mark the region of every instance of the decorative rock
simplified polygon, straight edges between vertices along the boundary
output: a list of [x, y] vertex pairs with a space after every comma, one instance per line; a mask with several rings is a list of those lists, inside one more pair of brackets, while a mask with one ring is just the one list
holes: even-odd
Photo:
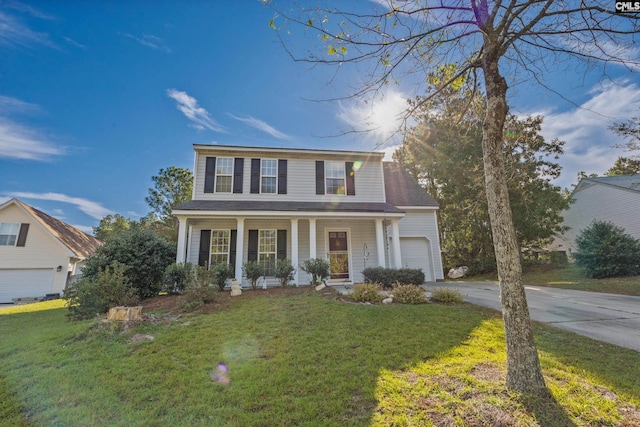
[[231, 296], [238, 296], [242, 294], [240, 282], [237, 280], [235, 279], [231, 281]]
[[383, 299], [382, 302], [384, 304], [389, 304], [393, 303], [393, 298], [394, 298], [392, 294], [390, 294], [387, 298]]
[[447, 276], [452, 279], [456, 279], [461, 278], [465, 276], [469, 269], [467, 266], [462, 266], [454, 268], [453, 268], [448, 272]]
[[142, 320], [142, 306], [138, 306], [130, 307], [118, 306], [120, 307], [114, 307], [109, 309], [107, 316], [107, 320], [112, 321], [127, 321]]
[[316, 286], [315, 285], [315, 290], [318, 291], [319, 291], [325, 288], [326, 286], [326, 284], [325, 283], [321, 283]]

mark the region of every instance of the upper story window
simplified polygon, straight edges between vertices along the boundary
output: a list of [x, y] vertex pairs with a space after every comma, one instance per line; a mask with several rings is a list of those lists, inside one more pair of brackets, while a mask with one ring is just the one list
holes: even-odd
[[216, 178], [215, 191], [221, 193], [231, 193], [232, 189], [233, 177], [233, 165], [234, 161], [233, 158], [218, 158], [216, 166]]
[[15, 246], [18, 236], [20, 229], [20, 223], [0, 223], [0, 246]]
[[336, 161], [325, 161], [325, 176], [326, 194], [337, 194], [342, 195], [346, 194], [345, 187], [345, 163]]
[[277, 177], [278, 161], [274, 159], [261, 159], [261, 193], [270, 193], [275, 194], [277, 189]]

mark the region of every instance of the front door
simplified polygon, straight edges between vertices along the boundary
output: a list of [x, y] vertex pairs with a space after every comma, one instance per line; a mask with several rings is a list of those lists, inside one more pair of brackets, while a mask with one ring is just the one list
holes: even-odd
[[349, 258], [347, 232], [345, 231], [331, 231], [328, 233], [329, 249], [330, 275], [330, 280], [343, 281], [350, 281], [349, 268]]

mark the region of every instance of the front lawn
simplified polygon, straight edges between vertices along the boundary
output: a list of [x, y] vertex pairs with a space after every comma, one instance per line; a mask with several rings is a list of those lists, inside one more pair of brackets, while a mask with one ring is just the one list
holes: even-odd
[[276, 296], [252, 290], [204, 314], [181, 315], [166, 309], [156, 312], [156, 322], [146, 322], [124, 332], [117, 327], [94, 321], [68, 322], [63, 308], [23, 313], [0, 311], [0, 359], [0, 417], [3, 425], [47, 426], [52, 425], [77, 426], [97, 425], [122, 426], [221, 426], [510, 425], [640, 425], [640, 378], [636, 375], [640, 354], [552, 328], [536, 325], [536, 335], [546, 380], [554, 398], [540, 400], [507, 392], [504, 388], [504, 336], [498, 312], [470, 305], [366, 305], [343, 302], [336, 294], [321, 295], [309, 289], [293, 289]]

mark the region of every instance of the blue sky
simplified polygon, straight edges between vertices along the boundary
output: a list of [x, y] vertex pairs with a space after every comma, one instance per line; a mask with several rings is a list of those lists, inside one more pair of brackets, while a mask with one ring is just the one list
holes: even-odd
[[[144, 199], [158, 170], [174, 165], [191, 169], [193, 162], [192, 144], [217, 144], [330, 149], [372, 150], [398, 126], [395, 120], [415, 88], [391, 85], [380, 100], [366, 103], [354, 99], [328, 103], [312, 101], [348, 95], [348, 83], [357, 84], [361, 70], [344, 67], [334, 79], [335, 70], [292, 61], [281, 45], [276, 32], [268, 24], [274, 13], [257, 0], [227, 1], [62, 1], [20, 2], [11, 0], [0, 3], [0, 204], [13, 196], [89, 233], [104, 215], [116, 213], [136, 219], [150, 211]], [[563, 175], [556, 183], [566, 188], [576, 183], [577, 171], [603, 174], [623, 152], [611, 147], [620, 140], [606, 128], [613, 122], [640, 115], [640, 76], [623, 69], [609, 68], [611, 78], [601, 82], [597, 75], [567, 72], [547, 76], [547, 84], [559, 90], [570, 102], [551, 92], [521, 82], [510, 90], [510, 104], [516, 114], [536, 113], [545, 115], [544, 136], [566, 140]], [[369, 122], [379, 130], [370, 133], [332, 137], [352, 128], [362, 129]], [[396, 135], [383, 148], [390, 153], [399, 140]], [[299, 38], [296, 47], [304, 49], [305, 38]]]

